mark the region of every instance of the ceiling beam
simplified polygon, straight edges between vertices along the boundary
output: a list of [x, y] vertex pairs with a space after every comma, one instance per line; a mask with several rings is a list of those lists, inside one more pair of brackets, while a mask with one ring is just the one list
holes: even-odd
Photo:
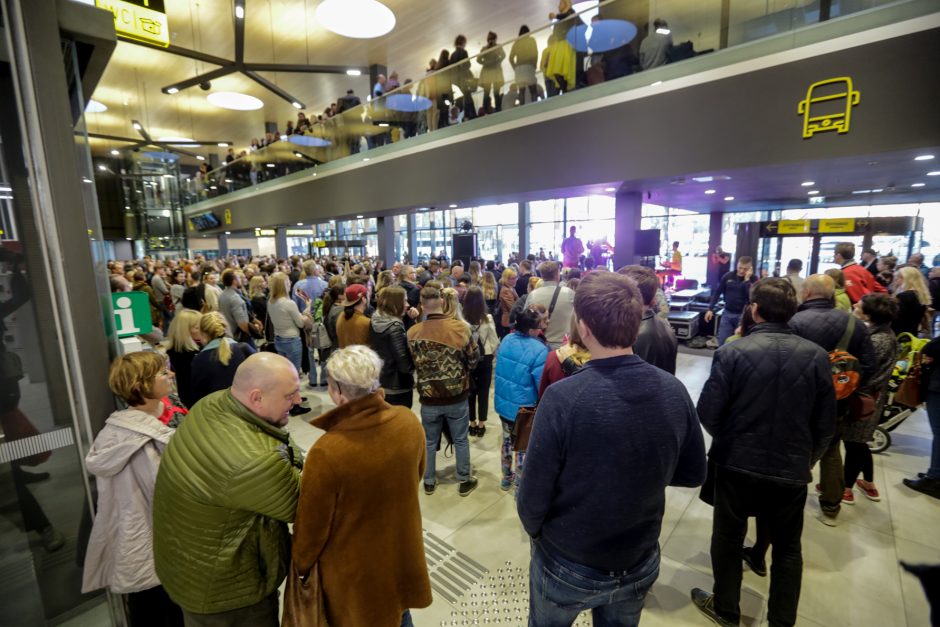
[[239, 70], [233, 65], [230, 64], [205, 73], [204, 73], [183, 81], [162, 87], [161, 91], [166, 94], [171, 94], [205, 82], [208, 82], [214, 79], [234, 73]]
[[244, 70], [244, 75], [253, 80], [264, 87], [292, 104], [296, 109], [306, 109], [305, 104], [262, 76], [251, 70]]
[[119, 36], [119, 38], [122, 42], [176, 55], [203, 62], [221, 66], [229, 65], [233, 64], [231, 60], [223, 58], [171, 44], [167, 48], [145, 42], [129, 39]]
[[366, 66], [359, 66], [349, 65], [345, 66], [329, 65], [282, 64], [270, 63], [245, 63], [245, 70], [269, 72], [284, 72], [307, 73], [330, 74], [346, 74], [348, 70], [357, 70], [367, 76], [370, 69]]
[[246, 0], [234, 0], [234, 11], [233, 15], [234, 27], [234, 41], [235, 65], [241, 67], [244, 63], [245, 37], [245, 8]]

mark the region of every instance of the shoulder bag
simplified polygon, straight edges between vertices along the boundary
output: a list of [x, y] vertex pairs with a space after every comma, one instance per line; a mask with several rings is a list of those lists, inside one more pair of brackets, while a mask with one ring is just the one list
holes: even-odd
[[536, 406], [524, 406], [519, 408], [515, 420], [511, 434], [511, 438], [512, 450], [518, 452], [526, 452], [533, 426], [536, 410]]
[[315, 564], [306, 579], [301, 579], [293, 563], [289, 569], [284, 594], [283, 604], [282, 627], [328, 627], [325, 610], [325, 605], [320, 580], [318, 564]]

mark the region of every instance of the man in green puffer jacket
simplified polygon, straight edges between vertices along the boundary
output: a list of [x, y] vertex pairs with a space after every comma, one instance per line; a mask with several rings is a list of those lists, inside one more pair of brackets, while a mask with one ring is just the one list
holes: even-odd
[[287, 573], [290, 554], [290, 537], [287, 524], [294, 520], [303, 455], [283, 428], [288, 422], [290, 408], [300, 402], [298, 372], [288, 360], [275, 354], [262, 352], [252, 355], [238, 367], [231, 389], [210, 394], [196, 404], [164, 452], [156, 482], [153, 507], [154, 529], [154, 556], [157, 575], [171, 598], [184, 609], [187, 626], [278, 626], [278, 588]]

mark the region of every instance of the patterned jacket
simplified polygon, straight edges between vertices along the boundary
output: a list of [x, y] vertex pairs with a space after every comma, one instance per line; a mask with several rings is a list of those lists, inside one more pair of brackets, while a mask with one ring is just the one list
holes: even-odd
[[469, 326], [463, 321], [447, 317], [442, 314], [430, 314], [425, 321], [414, 326], [407, 332], [409, 347], [414, 359], [418, 394], [423, 405], [451, 405], [467, 399], [469, 391], [469, 374], [480, 360], [479, 347], [472, 340]]

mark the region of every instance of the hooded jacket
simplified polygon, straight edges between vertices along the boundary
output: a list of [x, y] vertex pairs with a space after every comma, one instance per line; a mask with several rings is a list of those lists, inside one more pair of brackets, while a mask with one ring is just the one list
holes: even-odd
[[514, 422], [520, 407], [535, 405], [538, 400], [539, 386], [549, 349], [546, 343], [540, 339], [517, 332], [512, 332], [503, 339], [496, 354], [494, 404], [497, 414], [504, 419]]
[[127, 409], [111, 414], [85, 459], [86, 468], [97, 478], [98, 496], [97, 510], [85, 557], [82, 592], [87, 593], [103, 587], [124, 594], [146, 590], [161, 585], [154, 570], [152, 515], [153, 492], [161, 455], [175, 430], [162, 424], [157, 418], [137, 409]]
[[386, 394], [399, 394], [409, 392], [414, 388], [414, 363], [408, 347], [407, 338], [403, 320], [377, 312], [371, 320], [371, 346], [383, 361], [382, 369], [380, 375], [380, 383]]

